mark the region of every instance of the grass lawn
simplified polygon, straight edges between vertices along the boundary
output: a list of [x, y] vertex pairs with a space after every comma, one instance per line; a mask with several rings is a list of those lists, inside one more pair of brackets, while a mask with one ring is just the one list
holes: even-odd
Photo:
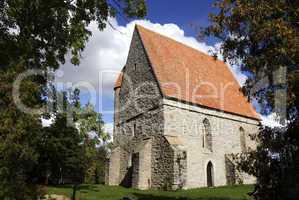
[[[134, 189], [130, 189], [119, 187], [115, 187], [99, 185], [81, 185], [77, 194], [77, 197], [80, 197], [80, 200], [120, 200], [124, 197], [133, 197], [134, 200], [247, 200], [251, 198], [246, 194], [253, 190], [253, 186], [249, 185], [233, 186], [229, 186], [213, 188], [204, 188], [196, 189], [184, 190], [173, 192], [167, 192], [154, 190], [142, 191]], [[56, 194], [65, 195], [70, 197], [73, 189], [69, 186], [64, 186], [62, 187], [49, 187], [48, 190], [50, 194]]]

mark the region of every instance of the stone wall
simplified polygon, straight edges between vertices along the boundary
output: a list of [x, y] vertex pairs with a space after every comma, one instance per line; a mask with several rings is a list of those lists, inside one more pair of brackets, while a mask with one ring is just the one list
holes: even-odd
[[[177, 136], [181, 137], [187, 153], [187, 179], [185, 188], [190, 188], [203, 187], [207, 186], [207, 165], [210, 160], [212, 162], [214, 171], [214, 182], [215, 186], [226, 185], [227, 182], [225, 166], [225, 155], [228, 154], [241, 152], [240, 137], [240, 127], [244, 128], [246, 135], [246, 143], [247, 147], [255, 148], [255, 142], [250, 140], [249, 134], [255, 134], [258, 130], [258, 122], [255, 120], [249, 119], [226, 113], [211, 110], [170, 100], [164, 100], [164, 104], [163, 108], [164, 112], [164, 135]], [[206, 148], [203, 148], [203, 122], [206, 118], [208, 120], [211, 126], [212, 140], [212, 151]], [[254, 183], [255, 179], [252, 177], [244, 175], [244, 183]]]
[[133, 170], [132, 186], [139, 189], [150, 189], [151, 187], [151, 179], [152, 171], [151, 166], [152, 168], [151, 159], [152, 139], [150, 138], [145, 138], [137, 144], [133, 150], [133, 158], [132, 162]]
[[119, 99], [120, 105], [120, 122], [125, 122], [132, 119], [137, 117], [142, 113], [144, 113], [152, 109], [158, 108], [162, 99], [162, 96], [154, 74], [147, 57], [142, 43], [139, 36], [137, 32], [135, 31], [132, 38], [131, 45], [126, 65], [123, 71], [123, 78], [122, 85], [120, 89]]
[[226, 177], [226, 181], [227, 179], [226, 184], [229, 185], [233, 185], [237, 183], [237, 179], [236, 168], [235, 163], [228, 157], [230, 156], [225, 156], [225, 163]]
[[118, 183], [122, 186], [127, 187], [131, 187], [132, 183], [131, 178], [132, 180], [132, 172], [128, 165], [130, 157], [130, 150], [124, 146], [121, 145], [120, 148], [121, 149], [120, 154], [120, 165], [119, 174], [120, 178], [119, 179], [120, 183]]
[[119, 112], [120, 108], [119, 95], [120, 89], [119, 87], [114, 89], [114, 118], [113, 135], [113, 141], [114, 145], [118, 145], [118, 136], [117, 138], [119, 128], [118, 128], [120, 120]]
[[173, 150], [174, 148], [174, 160], [173, 178], [172, 189], [175, 190], [184, 188], [186, 184], [187, 178], [187, 152], [184, 150], [180, 149], [180, 148], [173, 145], [172, 146]]
[[[114, 144], [122, 149], [122, 153], [120, 153], [120, 166], [119, 168], [120, 184], [127, 185], [131, 183], [127, 180], [131, 179], [132, 186], [142, 189], [146, 189], [152, 184], [150, 167], [152, 159], [151, 152], [152, 146], [146, 146], [143, 141], [154, 136], [163, 134], [163, 112], [161, 104], [162, 98], [158, 85], [139, 36], [136, 30], [133, 35], [126, 65], [123, 71], [123, 78], [121, 88], [115, 92], [115, 103], [119, 108], [119, 112], [115, 114], [115, 118], [120, 119], [115, 121], [115, 125]], [[132, 166], [130, 169], [129, 163], [134, 153], [135, 157], [132, 160]], [[136, 167], [136, 162], [140, 163]], [[145, 145], [143, 150], [142, 145]]]
[[109, 174], [108, 180], [107, 180], [108, 185], [119, 185], [120, 175], [120, 147], [117, 147], [112, 150], [109, 162], [109, 169], [107, 173]]
[[164, 190], [168, 190], [172, 188], [173, 176], [174, 151], [173, 150], [165, 138], [161, 134], [160, 136], [156, 136], [153, 138], [152, 149], [152, 188], [162, 189]]
[[[244, 129], [246, 137], [246, 143], [247, 147], [255, 148], [255, 143], [249, 140], [249, 134], [255, 134], [258, 129], [256, 120], [249, 119], [235, 115], [183, 103], [163, 98], [154, 74], [149, 62], [138, 33], [135, 31], [133, 36], [129, 53], [126, 65], [123, 71], [123, 79], [121, 88], [116, 91], [115, 102], [119, 109], [119, 113], [116, 113], [115, 130], [114, 138], [115, 146], [120, 149], [110, 157], [110, 165], [117, 165], [109, 167], [109, 183], [117, 184], [116, 177], [119, 176], [118, 184], [132, 185], [137, 188], [144, 189], [149, 188], [170, 189], [204, 187], [207, 186], [207, 165], [210, 161], [213, 166], [214, 181], [215, 186], [226, 185], [227, 181], [227, 175], [225, 165], [225, 155], [228, 154], [241, 152], [240, 137], [240, 126]], [[209, 120], [212, 135], [209, 141], [213, 149], [203, 148], [203, 120]], [[167, 136], [177, 137], [181, 138], [182, 144], [173, 143], [167, 139]], [[244, 175], [244, 183], [253, 183], [255, 178]], [[132, 156], [132, 166], [130, 166]], [[111, 173], [111, 169], [116, 171]], [[143, 142], [148, 140], [151, 142]]]

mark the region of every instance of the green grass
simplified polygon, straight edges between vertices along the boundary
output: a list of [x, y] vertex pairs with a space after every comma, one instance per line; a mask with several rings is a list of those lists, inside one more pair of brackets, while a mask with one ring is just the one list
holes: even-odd
[[[115, 187], [99, 185], [81, 185], [77, 194], [80, 200], [120, 200], [124, 197], [132, 197], [137, 200], [247, 200], [251, 198], [246, 194], [253, 190], [253, 186], [249, 185], [233, 186], [229, 186], [213, 188], [201, 188], [197, 189], [183, 190], [172, 192], [159, 191], [155, 190], [142, 191], [134, 189], [130, 189], [119, 187]], [[64, 195], [70, 197], [73, 189], [69, 186], [65, 186], [61, 187], [48, 187], [49, 194], [59, 194]]]

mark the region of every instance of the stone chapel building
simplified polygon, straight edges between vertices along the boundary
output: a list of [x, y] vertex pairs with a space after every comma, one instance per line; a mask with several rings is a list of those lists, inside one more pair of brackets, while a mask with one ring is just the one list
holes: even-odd
[[106, 179], [108, 185], [121, 185], [143, 189], [155, 188], [166, 189], [192, 188], [242, 183], [254, 183], [255, 178], [243, 173], [237, 172], [230, 154], [240, 153], [248, 148], [255, 148], [255, 144], [249, 136], [257, 132], [260, 122], [259, 116], [241, 92], [240, 87], [229, 68], [225, 63], [188, 46], [137, 25], [134, 31], [126, 64], [118, 78], [115, 84], [115, 103], [113, 147], [109, 161]]

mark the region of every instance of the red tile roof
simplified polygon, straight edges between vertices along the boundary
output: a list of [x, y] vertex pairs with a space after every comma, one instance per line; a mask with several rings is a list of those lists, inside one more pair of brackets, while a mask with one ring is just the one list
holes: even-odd
[[190, 103], [243, 116], [255, 119], [260, 120], [259, 114], [255, 110], [240, 90], [240, 86], [227, 65], [223, 61], [217, 60], [210, 56], [186, 45], [137, 25], [136, 28], [140, 36], [154, 72], [162, 92], [165, 97], [171, 98]]

